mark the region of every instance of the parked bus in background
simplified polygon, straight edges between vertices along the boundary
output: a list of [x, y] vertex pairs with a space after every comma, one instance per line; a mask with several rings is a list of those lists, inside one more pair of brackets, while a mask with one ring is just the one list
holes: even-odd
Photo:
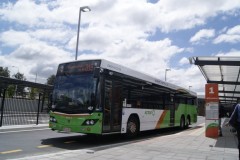
[[197, 104], [196, 93], [145, 74], [133, 70], [106, 60], [93, 60], [77, 61], [60, 64], [58, 68], [52, 98], [52, 110], [50, 116], [49, 126], [52, 130], [56, 130], [62, 132], [74, 132], [88, 134], [97, 134], [101, 135], [106, 134], [121, 133], [125, 133], [129, 136], [135, 136], [141, 131], [160, 129], [160, 128], [175, 127], [187, 128], [190, 124], [197, 122]]

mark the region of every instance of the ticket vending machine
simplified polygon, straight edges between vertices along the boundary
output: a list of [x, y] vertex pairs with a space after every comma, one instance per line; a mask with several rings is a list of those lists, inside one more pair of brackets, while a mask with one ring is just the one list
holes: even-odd
[[219, 103], [218, 88], [218, 84], [206, 84], [205, 87], [205, 124], [206, 129], [205, 130], [205, 136], [208, 137], [212, 138], [216, 138], [218, 137], [219, 127]]

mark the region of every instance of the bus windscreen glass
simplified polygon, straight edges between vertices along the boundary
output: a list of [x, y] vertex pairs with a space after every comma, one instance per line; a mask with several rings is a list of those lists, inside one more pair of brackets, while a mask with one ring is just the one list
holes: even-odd
[[80, 62], [72, 63], [60, 64], [58, 70], [55, 82], [53, 94], [53, 106], [54, 110], [59, 112], [73, 114], [84, 113], [88, 113], [94, 110], [96, 106], [96, 96], [98, 86], [98, 82], [97, 78], [94, 78], [93, 72], [95, 67], [99, 67], [100, 61], [78, 61]]

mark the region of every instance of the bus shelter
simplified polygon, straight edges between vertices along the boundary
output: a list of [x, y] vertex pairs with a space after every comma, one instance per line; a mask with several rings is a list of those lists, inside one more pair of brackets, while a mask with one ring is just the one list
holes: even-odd
[[0, 76], [0, 126], [12, 125], [35, 124], [43, 123], [47, 123], [49, 118], [48, 111], [48, 105], [50, 104], [49, 99], [51, 92], [52, 94], [53, 86], [44, 84], [37, 83], [4, 77]]
[[[224, 113], [228, 113], [229, 116], [233, 110], [233, 106], [240, 101], [240, 57], [227, 57], [223, 56], [225, 57], [192, 57], [189, 59], [191, 64], [194, 64], [198, 66], [201, 72], [205, 78], [207, 83], [205, 89], [205, 98], [206, 103], [205, 107], [206, 111], [206, 123], [207, 121], [207, 115], [214, 117], [214, 113], [216, 118], [219, 114], [219, 106], [224, 106]], [[212, 92], [214, 93], [212, 89], [214, 88], [214, 85], [218, 94], [214, 98], [208, 97], [206, 95], [212, 95], [207, 93]], [[215, 108], [215, 111], [207, 108], [210, 106], [211, 108]], [[218, 101], [217, 105], [215, 105], [214, 101]], [[215, 118], [208, 118], [211, 120], [217, 119]], [[214, 105], [208, 105], [210, 104], [214, 104]], [[214, 128], [217, 130], [217, 127]]]
[[240, 57], [191, 57], [190, 62], [198, 66], [200, 70], [205, 78], [207, 83], [213, 83], [218, 84], [219, 99], [219, 103], [229, 105], [236, 104], [240, 99]]

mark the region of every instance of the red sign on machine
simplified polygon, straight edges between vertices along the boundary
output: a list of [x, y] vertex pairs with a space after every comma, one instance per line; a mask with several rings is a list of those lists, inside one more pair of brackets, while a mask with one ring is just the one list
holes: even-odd
[[206, 100], [205, 107], [205, 116], [206, 122], [205, 120], [206, 125], [206, 129], [205, 133], [206, 137], [216, 138], [218, 137], [219, 125], [219, 103], [218, 88], [218, 84], [206, 84], [205, 87], [205, 102]]
[[219, 101], [218, 90], [218, 84], [206, 84], [205, 87], [205, 98], [206, 102], [217, 102]]

